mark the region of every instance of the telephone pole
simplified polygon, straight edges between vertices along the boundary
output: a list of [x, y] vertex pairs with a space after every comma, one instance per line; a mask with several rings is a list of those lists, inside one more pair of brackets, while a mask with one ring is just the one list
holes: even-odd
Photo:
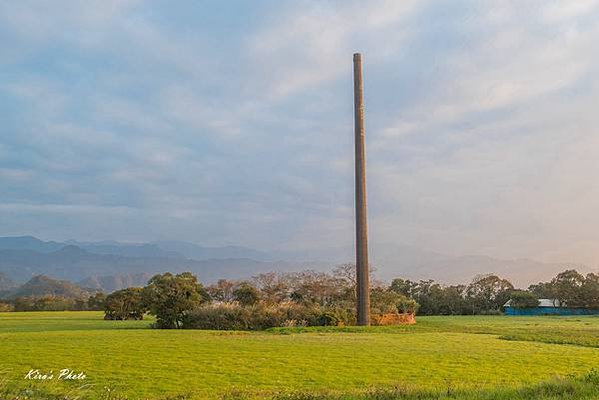
[[366, 177], [365, 154], [364, 127], [363, 85], [362, 80], [362, 55], [356, 52], [353, 56], [354, 88], [355, 143], [355, 204], [356, 210], [355, 214], [356, 220], [356, 278], [357, 310], [357, 321], [358, 325], [370, 325], [370, 294], [368, 248], [367, 206], [366, 199]]

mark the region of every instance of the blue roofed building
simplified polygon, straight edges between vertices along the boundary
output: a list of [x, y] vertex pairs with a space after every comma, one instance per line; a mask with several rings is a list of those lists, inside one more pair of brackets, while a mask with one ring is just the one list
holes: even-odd
[[593, 309], [582, 307], [568, 307], [564, 304], [561, 304], [558, 300], [552, 299], [539, 299], [537, 307], [511, 307], [511, 300], [507, 301], [503, 306], [505, 315], [520, 315], [524, 316], [545, 315], [599, 315], [599, 309]]

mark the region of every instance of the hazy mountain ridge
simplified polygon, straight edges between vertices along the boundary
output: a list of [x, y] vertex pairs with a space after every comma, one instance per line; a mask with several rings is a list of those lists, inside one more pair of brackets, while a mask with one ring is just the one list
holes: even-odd
[[118, 255], [128, 257], [147, 257], [170, 258], [186, 258], [183, 254], [161, 248], [158, 245], [149, 243], [141, 243], [125, 244], [117, 242], [101, 242], [95, 243], [91, 242], [80, 242], [71, 240], [64, 243], [76, 246], [90, 253], [108, 255]]
[[[243, 258], [231, 258], [196, 260], [180, 257], [133, 257], [111, 254], [98, 254], [90, 252], [72, 244], [67, 244], [55, 251], [43, 252], [31, 250], [29, 246], [22, 246], [17, 249], [0, 250], [0, 270], [8, 278], [20, 284], [37, 275], [47, 275], [54, 278], [80, 282], [93, 288], [121, 288], [119, 282], [128, 282], [126, 276], [130, 276], [131, 282], [140, 283], [139, 276], [147, 277], [157, 273], [169, 271], [174, 273], [188, 271], [195, 273], [204, 282], [210, 283], [222, 278], [229, 279], [238, 279], [249, 278], [256, 274], [275, 270], [284, 271], [292, 271], [306, 269], [324, 269], [324, 265], [315, 263], [279, 262], [266, 262]], [[43, 251], [46, 247], [42, 244]]]
[[199, 260], [216, 259], [222, 259], [243, 258], [252, 259], [258, 261], [275, 261], [287, 258], [279, 258], [275, 255], [260, 251], [240, 246], [207, 247], [187, 242], [177, 241], [159, 241], [151, 244], [165, 251], [169, 251], [175, 254], [179, 254], [187, 258]]
[[259, 261], [276, 261], [277, 257], [264, 252], [240, 246], [208, 247], [181, 241], [165, 241], [149, 243], [125, 243], [114, 241], [88, 242], [69, 240], [63, 242], [43, 241], [32, 236], [20, 236], [18, 237], [0, 237], [0, 250], [30, 250], [42, 253], [48, 253], [57, 251], [67, 246], [75, 246], [90, 253], [105, 255], [119, 255], [127, 257], [137, 257], [142, 258], [146, 257], [159, 258], [185, 258], [199, 260], [239, 258], [247, 258]]
[[7, 291], [15, 287], [17, 285], [13, 281], [6, 273], [2, 272], [0, 272], [0, 292]]
[[43, 241], [32, 236], [19, 236], [17, 237], [0, 237], [0, 251], [5, 250], [33, 250], [42, 253], [46, 253], [56, 251], [65, 246], [65, 243], [50, 241]]
[[[202, 282], [210, 283], [222, 278], [229, 279], [246, 279], [263, 272], [276, 271], [295, 271], [306, 269], [328, 271], [338, 264], [351, 261], [354, 256], [352, 247], [341, 247], [329, 249], [265, 252], [238, 246], [206, 247], [184, 242], [122, 243], [111, 241], [102, 242], [54, 241], [46, 242], [30, 236], [0, 238], [0, 273], [4, 273], [0, 283], [13, 281], [19, 283], [25, 282], [33, 276], [43, 274], [59, 279], [66, 279], [77, 282], [87, 287], [113, 291], [129, 285], [138, 286], [146, 278], [156, 273], [168, 271], [175, 272], [190, 271], [196, 274]], [[384, 243], [371, 245], [371, 263], [376, 269], [376, 278], [387, 281], [399, 277], [415, 280], [432, 279], [446, 284], [467, 283], [476, 275], [487, 273], [496, 273], [511, 280], [516, 286], [525, 287], [532, 283], [549, 279], [566, 268], [575, 268], [582, 272], [588, 272], [593, 269], [583, 265], [570, 263], [544, 263], [532, 260], [503, 260], [481, 255], [471, 255], [452, 257], [410, 246]]]
[[78, 285], [85, 288], [109, 293], [118, 290], [129, 287], [138, 287], [145, 286], [152, 275], [144, 272], [143, 273], [131, 274], [121, 274], [105, 276], [99, 276], [95, 275], [77, 282]]

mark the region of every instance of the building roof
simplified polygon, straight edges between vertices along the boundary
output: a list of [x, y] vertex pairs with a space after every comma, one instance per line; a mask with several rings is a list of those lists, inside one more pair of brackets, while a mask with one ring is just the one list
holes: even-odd
[[[539, 303], [537, 307], [561, 307], [561, 303], [556, 299], [539, 299]], [[504, 307], [510, 307], [511, 305], [511, 299], [504, 304]]]
[[560, 307], [562, 306], [558, 299], [539, 299], [539, 307]]

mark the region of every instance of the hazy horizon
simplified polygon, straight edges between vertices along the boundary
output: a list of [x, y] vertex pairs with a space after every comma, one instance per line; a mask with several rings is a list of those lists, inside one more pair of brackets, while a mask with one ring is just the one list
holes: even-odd
[[526, 259], [599, 265], [599, 184], [596, 176], [599, 172], [599, 115], [594, 110], [599, 99], [599, 1], [518, 3], [459, 1], [387, 1], [359, 2], [183, 2], [96, 1], [81, 3], [72, 1], [0, 3], [0, 39], [12, 45], [0, 49], [0, 113], [3, 122], [0, 139], [0, 236], [30, 235], [46, 240], [150, 242], [164, 240], [181, 240], [208, 246], [237, 245], [262, 250], [350, 247], [354, 241], [352, 52], [361, 51], [364, 59], [368, 193], [371, 244], [396, 243], [451, 255], [480, 254], [503, 259]]

